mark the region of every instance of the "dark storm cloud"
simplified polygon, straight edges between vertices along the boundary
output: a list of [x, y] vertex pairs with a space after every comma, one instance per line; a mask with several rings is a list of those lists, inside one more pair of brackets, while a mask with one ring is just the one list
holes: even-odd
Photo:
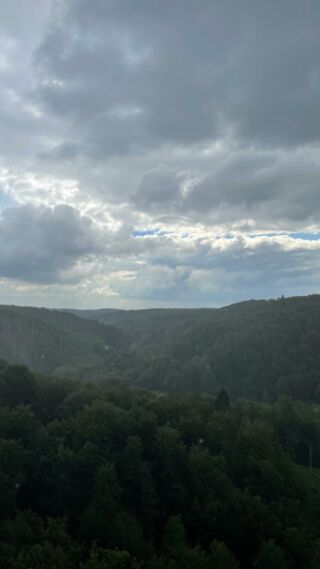
[[80, 145], [76, 143], [70, 142], [65, 142], [55, 146], [49, 150], [43, 151], [40, 155], [41, 158], [47, 160], [57, 162], [71, 161], [76, 159], [82, 155], [82, 149]]
[[318, 32], [320, 5], [315, 1], [290, 0], [263, 2], [254, 0], [241, 2], [203, 0], [200, 5], [195, 0], [164, 2], [153, 0], [93, 0], [70, 0], [56, 21], [38, 53], [43, 79], [41, 98], [53, 112], [66, 116], [84, 134], [89, 151], [107, 155], [169, 142], [187, 144], [211, 139], [231, 128], [239, 139], [253, 139], [262, 144], [299, 144], [318, 140], [320, 131], [320, 68], [319, 59], [320, 37]]
[[0, 218], [0, 276], [31, 282], [50, 283], [62, 281], [72, 277], [66, 277], [63, 273], [72, 269], [77, 262], [101, 251], [101, 245], [89, 218], [82, 216], [72, 207], [63, 205], [54, 208], [42, 207], [27, 206], [6, 208]]
[[302, 225], [307, 222], [318, 222], [320, 207], [320, 163], [317, 149], [312, 148], [295, 151], [284, 151], [258, 150], [254, 148], [239, 149], [227, 151], [218, 160], [210, 159], [202, 163], [202, 169], [198, 169], [198, 176], [193, 176], [188, 173], [162, 167], [145, 174], [132, 198], [132, 202], [137, 209], [159, 215], [175, 214], [198, 221], [228, 222], [247, 217], [280, 228], [282, 224], [295, 224]]
[[[166, 215], [189, 218], [190, 222], [230, 223], [249, 217], [259, 224], [281, 227], [285, 223], [308, 223], [318, 217], [320, 206], [318, 195], [320, 122], [320, 36], [318, 32], [320, 4], [315, 1], [284, 0], [280, 2], [248, 0], [243, 2], [203, 0], [200, 5], [194, 0], [163, 2], [152, 0], [69, 0], [54, 11], [55, 16], [34, 60], [38, 75], [36, 100], [43, 110], [62, 124], [59, 144], [49, 145], [40, 153], [43, 163], [68, 171], [107, 201], [129, 202], [134, 209], [152, 216]], [[224, 146], [218, 160], [199, 157], [199, 148], [222, 142]], [[108, 166], [116, 157], [119, 176], [108, 182]], [[145, 156], [144, 169], [131, 161]], [[186, 150], [185, 156], [175, 159], [175, 149]]]
[[317, 221], [320, 209], [320, 164], [318, 159], [311, 149], [304, 154], [291, 152], [286, 154], [282, 153], [258, 152], [249, 150], [227, 159], [213, 172], [204, 177], [199, 183], [194, 185], [190, 192], [185, 197], [182, 207], [188, 211], [196, 211], [203, 214], [219, 209], [219, 214], [226, 219], [243, 215], [250, 215], [255, 219], [262, 220], [279, 224], [290, 221], [297, 223], [304, 223], [308, 220]]
[[132, 200], [135, 206], [136, 206], [142, 210], [160, 212], [164, 210], [168, 212], [168, 208], [173, 209], [178, 208], [182, 201], [182, 191], [181, 186], [184, 180], [184, 175], [179, 175], [176, 171], [163, 167], [157, 169], [146, 173], [142, 179], [137, 192], [133, 195]]

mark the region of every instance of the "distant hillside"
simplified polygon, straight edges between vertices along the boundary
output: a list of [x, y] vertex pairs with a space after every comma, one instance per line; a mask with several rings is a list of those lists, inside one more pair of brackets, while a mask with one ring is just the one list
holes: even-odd
[[99, 378], [104, 379], [117, 378], [145, 387], [164, 391], [210, 393], [215, 394], [224, 386], [231, 398], [248, 398], [273, 402], [281, 394], [307, 401], [320, 401], [320, 296], [314, 296], [262, 301], [249, 301], [218, 309], [159, 309], [130, 311], [112, 310], [61, 311], [7, 306], [0, 307], [0, 357], [16, 363], [23, 363], [42, 373], [85, 379]]
[[114, 353], [126, 349], [128, 344], [124, 334], [119, 328], [84, 319], [67, 313], [49, 309], [9, 306], [0, 306], [0, 357], [16, 363], [22, 363], [39, 372], [52, 374], [58, 373], [76, 376], [81, 375], [81, 370], [87, 370], [101, 366], [110, 359]]
[[298, 399], [320, 400], [320, 295], [305, 297], [282, 298], [277, 300], [247, 301], [219, 309], [173, 310], [161, 310], [113, 311], [107, 310], [85, 311], [86, 317], [117, 326], [131, 337], [131, 349], [135, 355], [135, 361], [127, 371], [127, 375], [134, 381], [148, 387], [179, 391], [205, 391], [214, 392], [222, 386], [226, 387], [231, 396], [271, 400], [283, 393]]
[[212, 318], [218, 309], [204, 308], [206, 309], [151, 309], [131, 310], [109, 309], [83, 310], [68, 310], [68, 312], [87, 319], [98, 321], [102, 323], [119, 327], [127, 334], [131, 337], [132, 345], [137, 346], [156, 346], [158, 342], [180, 333], [186, 326], [191, 327], [207, 318]]

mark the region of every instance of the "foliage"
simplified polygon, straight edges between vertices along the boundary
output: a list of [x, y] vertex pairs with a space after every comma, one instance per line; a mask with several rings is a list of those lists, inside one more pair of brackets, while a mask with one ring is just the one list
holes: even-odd
[[[52, 374], [74, 378], [81, 378], [85, 372], [86, 377], [90, 377], [91, 370], [95, 370], [95, 376], [99, 369], [115, 358], [115, 354], [128, 348], [128, 340], [123, 332], [119, 328], [80, 318], [66, 312], [41, 308], [9, 306], [0, 306], [0, 358], [5, 358], [13, 363], [24, 364], [41, 373]], [[0, 371], [3, 364], [0, 359]]]
[[313, 569], [319, 565], [320, 522], [320, 410], [319, 405], [295, 402], [284, 396], [272, 404], [245, 401], [231, 402], [224, 391], [216, 398], [207, 394], [168, 394], [143, 390], [115, 382], [84, 382], [36, 377], [24, 367], [2, 365], [0, 375], [0, 565], [9, 569], [206, 569], [262, 569], [266, 567], [298, 569]]
[[[60, 311], [21, 307], [0, 307], [0, 357], [5, 357], [13, 363], [25, 364], [39, 372], [74, 379], [115, 379], [146, 388], [174, 393], [206, 393], [223, 396], [223, 388], [231, 399], [242, 398], [273, 402], [282, 394], [296, 400], [320, 402], [320, 295], [305, 297], [281, 298], [277, 300], [248, 301], [219, 309], [194, 309], [110, 310]], [[51, 398], [48, 387], [48, 405]], [[0, 392], [6, 387], [0, 385]]]

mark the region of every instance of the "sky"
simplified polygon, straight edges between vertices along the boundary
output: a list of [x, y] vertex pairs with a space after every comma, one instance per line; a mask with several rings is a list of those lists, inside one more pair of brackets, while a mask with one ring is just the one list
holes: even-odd
[[220, 306], [247, 299], [320, 293], [320, 2], [316, 0], [100, 0], [0, 0], [0, 304], [88, 308], [113, 307], [124, 308]]

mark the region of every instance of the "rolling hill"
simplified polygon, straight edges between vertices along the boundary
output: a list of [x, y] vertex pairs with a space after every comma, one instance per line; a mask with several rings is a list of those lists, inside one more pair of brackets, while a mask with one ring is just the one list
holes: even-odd
[[90, 320], [86, 320], [64, 312], [42, 308], [7, 306], [1, 305], [0, 310], [0, 357], [12, 362], [24, 364], [41, 373], [54, 374], [64, 374], [79, 377], [84, 369], [88, 373], [91, 368], [96, 368], [111, 360], [115, 352], [120, 352], [127, 348], [128, 343], [123, 332], [118, 328]]
[[248, 301], [218, 309], [166, 310], [161, 309], [129, 311], [105, 310], [85, 311], [85, 316], [122, 329], [131, 339], [131, 350], [136, 356], [136, 368], [128, 370], [129, 378], [147, 387], [177, 391], [204, 391], [215, 392], [221, 387], [226, 387], [231, 396], [272, 400], [283, 393], [295, 398], [307, 400], [320, 400], [320, 295], [312, 295], [307, 297], [282, 298], [275, 300]]
[[197, 309], [105, 310], [64, 311], [6, 306], [0, 306], [0, 356], [11, 362], [22, 363], [42, 373], [85, 379], [121, 379], [132, 384], [163, 391], [180, 392], [216, 393], [224, 386], [231, 398], [246, 398], [271, 401], [284, 394], [295, 399], [310, 401], [320, 401], [320, 295], [304, 297], [282, 298], [275, 300], [249, 301], [217, 309]]

